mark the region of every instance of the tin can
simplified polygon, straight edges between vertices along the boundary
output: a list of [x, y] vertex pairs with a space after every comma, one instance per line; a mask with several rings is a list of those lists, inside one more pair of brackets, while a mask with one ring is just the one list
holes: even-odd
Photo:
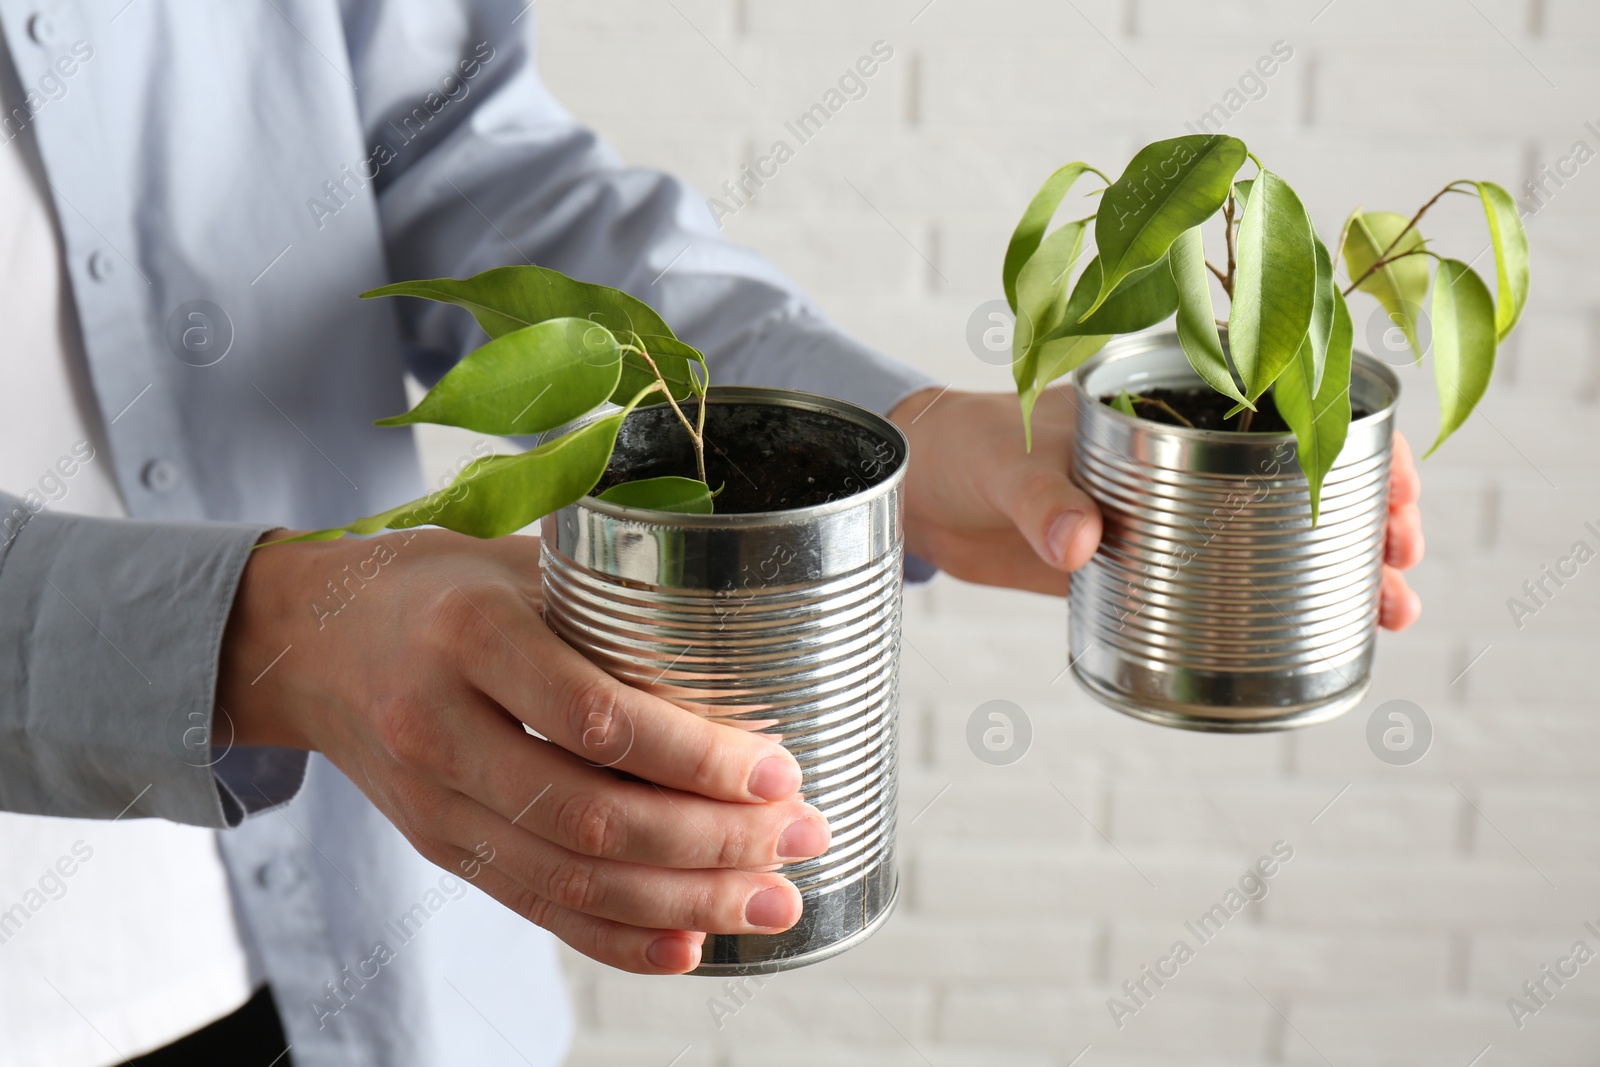
[[[841, 953], [874, 933], [895, 907], [898, 884], [895, 851], [899, 657], [903, 572], [902, 486], [907, 458], [906, 438], [885, 418], [841, 401], [785, 390], [718, 386], [708, 397], [706, 436], [739, 478], [762, 479], [764, 464], [804, 443], [824, 443], [844, 457], [852, 469], [838, 498], [785, 511], [689, 515], [617, 506], [588, 496], [542, 520], [542, 568], [546, 621], [556, 633], [611, 675], [720, 723], [776, 736], [800, 763], [803, 795], [830, 823], [833, 841], [825, 854], [780, 868], [802, 894], [804, 912], [796, 927], [777, 935], [709, 935], [696, 974], [739, 975], [798, 968]], [[637, 409], [624, 424], [611, 465], [625, 477], [648, 476], [670, 448], [687, 447], [686, 436], [669, 407]]]
[[1069, 603], [1070, 661], [1078, 681], [1101, 702], [1128, 714], [1166, 726], [1226, 733], [1276, 730], [1327, 722], [1359, 704], [1370, 683], [1378, 615], [1393, 429], [1400, 384], [1390, 368], [1362, 352], [1354, 357], [1350, 397], [1356, 412], [1343, 449], [1322, 487], [1319, 523], [1311, 525], [1308, 485], [1297, 463], [1294, 435], [1198, 430], [1127, 416], [1101, 401], [1117, 391], [1200, 385], [1173, 332], [1119, 338], [1074, 372], [1071, 387], [1078, 413], [1072, 477], [1101, 507], [1105, 532], [1098, 552], [1071, 580]]

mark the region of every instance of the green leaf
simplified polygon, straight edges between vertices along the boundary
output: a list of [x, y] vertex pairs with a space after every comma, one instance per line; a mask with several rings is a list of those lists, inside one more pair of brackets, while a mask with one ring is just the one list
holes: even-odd
[[675, 476], [663, 476], [621, 483], [599, 494], [597, 499], [622, 506], [690, 514], [711, 514], [713, 510], [713, 494], [706, 483], [693, 479]]
[[[1358, 289], [1376, 297], [1389, 314], [1391, 320], [1401, 328], [1420, 363], [1423, 355], [1418, 338], [1416, 318], [1428, 289], [1429, 271], [1426, 257], [1418, 254], [1394, 260], [1379, 268], [1360, 282]], [[1356, 213], [1347, 223], [1348, 232], [1344, 247], [1346, 266], [1351, 280], [1361, 278], [1408, 225], [1409, 219], [1393, 212]], [[1424, 241], [1415, 227], [1406, 232], [1388, 255], [1396, 256], [1422, 248]]]
[[1309, 334], [1298, 355], [1273, 384], [1272, 393], [1277, 409], [1296, 436], [1298, 461], [1308, 481], [1313, 527], [1320, 517], [1320, 496], [1324, 480], [1344, 446], [1351, 417], [1349, 395], [1352, 367], [1353, 325], [1343, 294], [1333, 290], [1331, 325], [1325, 356], [1325, 367], [1320, 388], [1313, 386], [1314, 371]]
[[1121, 390], [1113, 400], [1110, 406], [1116, 410], [1130, 416], [1137, 417], [1133, 404], [1133, 397], [1125, 390]]
[[1310, 325], [1298, 349], [1294, 350], [1294, 359], [1277, 378], [1294, 371], [1297, 380], [1303, 378], [1307, 383], [1303, 390], [1309, 398], [1322, 388], [1322, 381], [1328, 362], [1328, 351], [1340, 294], [1333, 280], [1333, 260], [1321, 239], [1312, 231], [1312, 238], [1317, 244], [1317, 301], [1310, 317]]
[[1095, 354], [1111, 340], [1111, 335], [1087, 335], [1062, 338], [1042, 343], [1038, 349], [1038, 366], [1035, 382], [1038, 392], [1075, 369]]
[[1168, 254], [1170, 271], [1178, 296], [1176, 327], [1180, 343], [1190, 363], [1203, 380], [1218, 392], [1254, 408], [1239, 391], [1232, 375], [1216, 324], [1201, 230], [1197, 227], [1186, 231], [1175, 240]]
[[612, 333], [586, 318], [554, 318], [501, 335], [459, 361], [410, 412], [378, 421], [377, 426], [393, 426], [422, 423], [456, 426], [483, 433], [510, 435], [543, 433], [588, 413], [614, 394], [621, 371], [621, 351]]
[[1018, 388], [1024, 423], [1026, 447], [1031, 451], [1031, 415], [1040, 393], [1054, 381], [1073, 370], [1099, 351], [1111, 340], [1111, 335], [1092, 335], [1088, 336], [1076, 336], [1044, 341], [1033, 347], [1029, 368], [1030, 376], [1025, 379], [1021, 377], [1021, 364], [1014, 365], [1014, 372], [1018, 372]]
[[1503, 341], [1515, 326], [1526, 304], [1530, 281], [1528, 240], [1516, 205], [1509, 193], [1500, 186], [1489, 182], [1476, 182], [1486, 214], [1496, 260], [1497, 274], [1496, 299], [1496, 323], [1498, 339]]
[[620, 411], [519, 454], [488, 456], [467, 466], [447, 487], [409, 503], [336, 527], [311, 532], [266, 543], [275, 544], [328, 540], [351, 534], [373, 534], [385, 528], [399, 530], [432, 524], [483, 539], [508, 535], [586, 496], [603, 476], [623, 421], [656, 386], [633, 396]]
[[551, 269], [528, 264], [493, 268], [463, 280], [448, 278], [426, 279], [395, 283], [362, 293], [362, 298], [405, 295], [452, 303], [471, 311], [488, 334], [494, 337], [552, 318], [569, 317], [591, 318], [624, 339], [632, 332], [643, 336], [674, 335], [652, 307], [622, 291], [610, 287], [578, 281]]
[[415, 501], [341, 526], [300, 535], [271, 544], [333, 539], [348, 534], [372, 534], [386, 528], [396, 530], [432, 524], [483, 539], [512, 534], [544, 516], [585, 496], [604, 474], [623, 416], [617, 413], [528, 451], [515, 455], [492, 455], [467, 466], [447, 487]]
[[[363, 292], [362, 297], [411, 296], [456, 304], [469, 310], [492, 338], [553, 318], [585, 317], [607, 328], [622, 341], [630, 342], [635, 334], [645, 341], [644, 347], [654, 353], [660, 343], [665, 355], [657, 361], [679, 399], [691, 393], [689, 361], [704, 363], [703, 357], [688, 346], [667, 344], [678, 339], [651, 306], [616, 288], [574, 280], [555, 270], [531, 265], [515, 265], [490, 269], [466, 279], [441, 278], [406, 281]], [[624, 380], [611, 400], [623, 405], [634, 393], [623, 388], [642, 379], [626, 371], [645, 367], [638, 356], [627, 356]]]
[[1030, 349], [1061, 322], [1067, 303], [1067, 291], [1070, 274], [1081, 252], [1087, 227], [1086, 222], [1076, 221], [1065, 224], [1049, 234], [1023, 266], [1016, 281], [1014, 307], [1017, 317], [1013, 335], [1013, 364], [1027, 362]]
[[1234, 177], [1247, 155], [1244, 143], [1235, 138], [1221, 135], [1191, 135], [1152, 143], [1138, 152], [1120, 177], [1105, 191], [1096, 218], [1095, 238], [1099, 256], [1106, 265], [1099, 293], [1084, 315], [1097, 311], [1129, 274], [1159, 262], [1178, 235], [1206, 221], [1224, 205]]
[[1292, 189], [1273, 172], [1262, 171], [1255, 183], [1238, 231], [1236, 276], [1229, 318], [1230, 351], [1248, 397], [1258, 398], [1294, 358], [1311, 325], [1316, 299], [1317, 267], [1314, 232], [1304, 206]]
[[1440, 434], [1423, 458], [1433, 453], [1467, 419], [1487, 389], [1492, 374], [1498, 339], [1495, 303], [1484, 282], [1467, 264], [1452, 259], [1441, 260], [1434, 284], [1430, 313], [1432, 318], [1434, 365], [1441, 415]]
[[1019, 313], [1017, 283], [1024, 266], [1039, 247], [1062, 199], [1081, 175], [1095, 170], [1085, 163], [1075, 162], [1061, 167], [1048, 178], [1031, 201], [1014, 231], [1006, 252], [1003, 268], [1003, 285], [1006, 298], [1013, 312]]
[[1043, 332], [1060, 323], [1064, 312], [1066, 287], [1072, 268], [1081, 252], [1086, 222], [1074, 221], [1059, 227], [1046, 238], [1023, 266], [1016, 283], [1018, 313], [1013, 335], [1013, 373], [1022, 403], [1026, 444], [1031, 450], [1031, 412], [1039, 392], [1052, 378], [1038, 379], [1040, 357], [1044, 351]]
[[1070, 336], [1132, 333], [1161, 323], [1178, 309], [1179, 293], [1164, 255], [1155, 263], [1128, 276], [1111, 297], [1092, 313], [1084, 315], [1083, 311], [1092, 304], [1101, 285], [1101, 263], [1098, 257], [1088, 263], [1074, 288], [1060, 323], [1044, 337], [1047, 341]]
[[1308, 330], [1309, 352], [1313, 369], [1312, 389], [1313, 393], [1320, 388], [1324, 374], [1331, 334], [1334, 326], [1336, 299], [1338, 292], [1330, 253], [1313, 229], [1313, 237], [1316, 260], [1316, 284], [1312, 318]]
[[[1077, 282], [1063, 314], [1053, 313], [1045, 319], [1058, 324], [1043, 336], [1033, 340], [1012, 366], [1023, 412], [1025, 439], [1031, 451], [1031, 414], [1040, 393], [1051, 383], [1068, 373], [1095, 354], [1116, 334], [1129, 333], [1150, 327], [1170, 316], [1177, 307], [1177, 290], [1164, 259], [1126, 279], [1109, 301], [1083, 323], [1076, 322], [1080, 311], [1089, 305], [1098, 289], [1100, 273], [1099, 260], [1091, 260]], [[1025, 269], [1019, 292], [1027, 290]], [[1018, 318], [1018, 334], [1022, 333], [1022, 316]], [[1057, 236], [1053, 232], [1045, 245]]]

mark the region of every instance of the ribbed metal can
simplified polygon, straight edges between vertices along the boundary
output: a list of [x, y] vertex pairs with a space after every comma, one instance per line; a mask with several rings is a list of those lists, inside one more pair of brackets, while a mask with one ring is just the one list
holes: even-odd
[[1345, 446], [1323, 484], [1318, 525], [1311, 526], [1309, 495], [1292, 434], [1238, 433], [1171, 426], [1119, 413], [1101, 400], [1118, 392], [1200, 385], [1175, 336], [1170, 333], [1119, 338], [1074, 372], [1072, 385], [1077, 411], [1073, 479], [1097, 501], [1105, 521], [1100, 550], [1072, 577], [1069, 597], [1070, 659], [1075, 677], [1101, 702], [1139, 718], [1173, 727], [1224, 732], [1276, 730], [1325, 722], [1357, 706], [1369, 686], [1376, 635], [1395, 406], [1400, 384], [1388, 366], [1362, 353], [1355, 354], [1350, 397], [1356, 411]]
[[[710, 390], [705, 434], [739, 478], [761, 479], [766, 465], [794, 454], [794, 440], [833, 442], [852, 467], [841, 497], [792, 510], [700, 516], [627, 508], [588, 497], [542, 520], [542, 573], [546, 621], [556, 633], [611, 675], [718, 722], [777, 736], [802, 767], [802, 794], [830, 823], [833, 841], [824, 855], [780, 868], [801, 893], [804, 910], [798, 925], [779, 935], [708, 935], [697, 975], [740, 975], [796, 968], [834, 956], [868, 937], [890, 916], [898, 891], [895, 846], [899, 657], [903, 572], [902, 487], [907, 441], [888, 420], [841, 401], [786, 390], [723, 387]], [[647, 408], [630, 415], [619, 437], [611, 469], [643, 477], [685, 435], [668, 408]]]

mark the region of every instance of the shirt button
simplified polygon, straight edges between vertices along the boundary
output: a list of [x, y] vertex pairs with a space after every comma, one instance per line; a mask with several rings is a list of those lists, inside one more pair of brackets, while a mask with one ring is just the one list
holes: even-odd
[[90, 255], [88, 262], [89, 273], [95, 281], [105, 281], [114, 271], [114, 262], [111, 256], [103, 250], [97, 250]]
[[38, 44], [43, 45], [53, 44], [60, 40], [61, 35], [56, 23], [48, 14], [41, 12], [33, 15], [28, 21], [27, 26], [30, 37]]
[[275, 893], [285, 893], [293, 889], [300, 881], [299, 868], [293, 860], [279, 857], [268, 861], [260, 865], [256, 872], [256, 880], [261, 887]]
[[172, 462], [156, 459], [146, 463], [141, 472], [141, 480], [147, 489], [157, 493], [166, 493], [175, 488], [181, 480], [181, 473]]

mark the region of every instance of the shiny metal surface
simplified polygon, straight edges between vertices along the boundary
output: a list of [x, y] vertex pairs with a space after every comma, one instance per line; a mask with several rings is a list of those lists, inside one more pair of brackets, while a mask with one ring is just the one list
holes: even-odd
[[1320, 522], [1311, 527], [1308, 494], [1291, 434], [1244, 434], [1173, 427], [1121, 414], [1099, 400], [1118, 391], [1199, 384], [1173, 333], [1116, 340], [1074, 373], [1072, 386], [1078, 414], [1073, 476], [1100, 504], [1105, 520], [1103, 543], [1089, 564], [1072, 576], [1069, 609], [1071, 670], [1097, 699], [1123, 712], [1166, 726], [1224, 732], [1275, 730], [1327, 721], [1357, 705], [1368, 687], [1375, 639], [1395, 405], [1400, 384], [1388, 366], [1357, 352], [1351, 386], [1352, 403], [1371, 413], [1352, 422], [1345, 447], [1323, 486]]
[[[782, 390], [714, 388], [706, 435], [757, 479], [764, 460], [717, 429], [737, 408], [762, 407], [771, 445], [800, 428], [851, 443], [862, 489], [832, 502], [783, 512], [688, 516], [621, 507], [589, 497], [544, 519], [542, 543], [546, 621], [559, 635], [612, 675], [721, 722], [778, 735], [802, 766], [804, 794], [829, 820], [833, 841], [825, 855], [781, 868], [802, 893], [804, 913], [797, 927], [777, 936], [710, 935], [697, 974], [732, 975], [791, 969], [833, 956], [870, 935], [892, 911], [897, 889], [894, 830], [897, 772], [898, 677], [903, 549], [901, 488], [906, 460], [906, 440], [887, 420], [839, 401]], [[657, 450], [661, 435], [682, 432], [675, 422], [652, 425], [660, 410], [636, 411], [646, 431], [621, 437], [613, 464], [624, 471]]]

